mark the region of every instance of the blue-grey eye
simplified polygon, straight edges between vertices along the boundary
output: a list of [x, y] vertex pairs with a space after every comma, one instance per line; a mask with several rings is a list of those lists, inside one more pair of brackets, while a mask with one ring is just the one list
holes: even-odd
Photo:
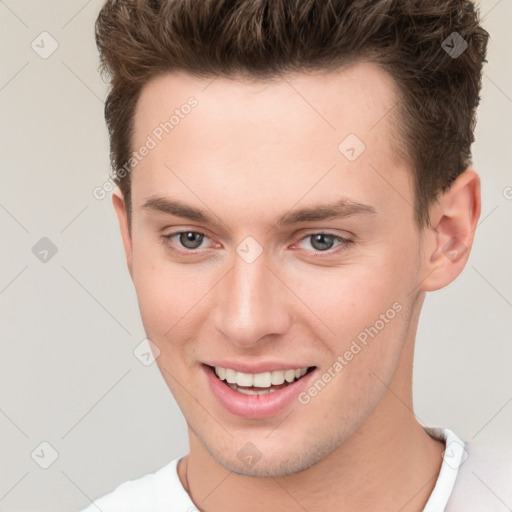
[[318, 233], [310, 236], [311, 245], [317, 250], [322, 251], [327, 250], [332, 248], [335, 236], [333, 235]]
[[203, 240], [204, 236], [200, 233], [194, 232], [188, 231], [190, 232], [184, 232], [180, 233], [179, 238], [180, 243], [187, 249], [194, 249], [198, 248], [201, 244]]

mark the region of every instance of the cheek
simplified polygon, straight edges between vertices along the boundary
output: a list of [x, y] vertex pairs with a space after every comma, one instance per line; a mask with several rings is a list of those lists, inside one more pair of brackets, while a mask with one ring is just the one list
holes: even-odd
[[212, 288], [215, 276], [205, 269], [199, 269], [197, 265], [191, 264], [179, 264], [171, 261], [163, 249], [153, 242], [153, 246], [148, 242], [134, 245], [133, 270], [133, 279], [142, 320], [147, 336], [168, 350], [185, 343], [204, 321], [203, 315], [210, 301], [207, 291]]
[[184, 314], [183, 307], [187, 301], [184, 294], [187, 290], [179, 280], [179, 274], [176, 268], [163, 260], [161, 248], [153, 248], [155, 244], [140, 242], [134, 244], [133, 253], [133, 280], [143, 323], [147, 334], [149, 338], [162, 339], [166, 334]]
[[[306, 272], [298, 268], [293, 272], [287, 272], [284, 279], [302, 300], [307, 309], [302, 308], [314, 321], [326, 335], [325, 340], [337, 338], [339, 342], [338, 349], [342, 349], [348, 340], [355, 338], [362, 331], [378, 322], [377, 327], [381, 327], [381, 323], [396, 315], [392, 308], [394, 303], [405, 304], [411, 283], [414, 282], [414, 269], [401, 262], [395, 260], [390, 256], [364, 265], [358, 264], [328, 268], [310, 266]], [[309, 311], [314, 313], [314, 318]], [[384, 314], [384, 320], [380, 319]]]

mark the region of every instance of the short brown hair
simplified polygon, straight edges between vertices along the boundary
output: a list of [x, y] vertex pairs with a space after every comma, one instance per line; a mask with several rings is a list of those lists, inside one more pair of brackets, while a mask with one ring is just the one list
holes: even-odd
[[482, 67], [485, 58], [488, 34], [480, 25], [479, 16], [472, 2], [465, 0], [107, 0], [96, 19], [95, 34], [101, 60], [101, 71], [110, 75], [111, 85], [105, 106], [105, 115], [110, 137], [110, 154], [114, 175], [131, 211], [130, 190], [130, 173], [115, 174], [129, 161], [132, 151], [133, 121], [137, 100], [144, 85], [153, 77], [171, 71], [185, 71], [204, 77], [223, 76], [269, 79], [288, 71], [330, 70], [358, 60], [366, 60], [377, 64], [392, 76], [401, 95], [397, 110], [405, 156], [414, 173], [416, 220], [420, 226], [429, 224], [429, 208], [435, 200], [471, 162], [470, 147], [474, 139], [475, 113], [479, 101]]

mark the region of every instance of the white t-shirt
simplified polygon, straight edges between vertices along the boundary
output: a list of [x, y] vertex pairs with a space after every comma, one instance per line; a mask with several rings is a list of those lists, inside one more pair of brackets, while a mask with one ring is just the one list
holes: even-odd
[[[482, 454], [479, 450], [462, 441], [450, 430], [425, 427], [429, 435], [445, 443], [446, 447], [436, 485], [422, 512], [506, 512], [512, 505], [512, 472], [509, 458], [502, 451], [497, 455]], [[160, 469], [135, 480], [130, 480], [121, 484], [108, 494], [96, 500], [80, 512], [197, 512], [198, 510], [183, 487], [177, 473], [177, 466], [180, 459], [175, 459]]]

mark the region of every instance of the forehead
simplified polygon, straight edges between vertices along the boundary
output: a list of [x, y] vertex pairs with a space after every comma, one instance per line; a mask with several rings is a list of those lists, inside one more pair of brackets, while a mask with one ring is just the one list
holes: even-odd
[[[378, 131], [390, 131], [394, 113], [393, 108], [399, 99], [398, 92], [392, 77], [373, 63], [359, 62], [328, 72], [297, 72], [284, 74], [272, 79], [229, 78], [220, 76], [207, 78], [200, 78], [187, 73], [167, 73], [152, 79], [144, 86], [138, 99], [134, 123], [135, 143], [144, 141], [136, 138], [151, 132], [161, 122], [169, 118], [175, 110], [180, 110], [190, 97], [194, 97], [199, 103], [189, 124], [194, 123], [194, 128], [222, 128], [215, 138], [202, 142], [214, 144], [227, 130], [250, 129], [257, 135], [258, 126], [261, 134], [277, 135], [274, 131], [268, 132], [269, 127], [286, 128], [287, 132], [274, 139], [274, 143], [280, 144], [286, 136], [286, 141], [300, 143], [301, 135], [310, 139], [315, 130], [323, 140], [325, 134], [330, 134], [336, 140], [345, 133], [355, 133], [362, 139], [383, 122]], [[304, 123], [308, 123], [314, 130], [308, 130]]]
[[[259, 191], [267, 201], [280, 201], [284, 190], [292, 198], [297, 199], [306, 193], [306, 188], [316, 189], [309, 196], [340, 186], [356, 194], [364, 191], [366, 181], [383, 181], [377, 175], [383, 173], [392, 181], [390, 174], [405, 168], [393, 146], [397, 138], [394, 127], [395, 107], [399, 99], [395, 85], [390, 76], [374, 64], [361, 62], [329, 72], [291, 73], [266, 81], [219, 77], [201, 78], [185, 73], [168, 73], [152, 79], [142, 90], [135, 113], [132, 147], [136, 150], [152, 139], [152, 148], [132, 173], [132, 193], [143, 198], [169, 188], [171, 183], [204, 193], [234, 197], [241, 191]], [[321, 180], [322, 188], [314, 185]], [[186, 176], [186, 183], [178, 178]]]

